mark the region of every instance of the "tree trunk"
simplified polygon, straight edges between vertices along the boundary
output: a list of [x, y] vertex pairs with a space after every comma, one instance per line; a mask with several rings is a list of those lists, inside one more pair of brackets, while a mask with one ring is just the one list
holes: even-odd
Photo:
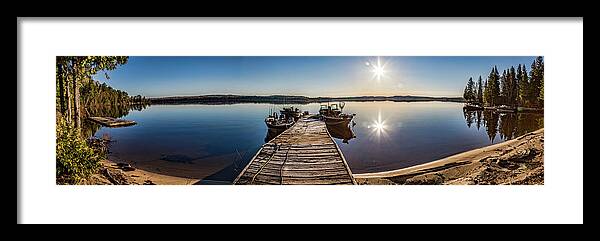
[[57, 63], [58, 67], [57, 80], [58, 80], [59, 90], [59, 104], [60, 114], [61, 112], [64, 116], [65, 110], [65, 104], [64, 77], [63, 73], [64, 73], [63, 69], [63, 65], [62, 63], [60, 64]]
[[72, 123], [72, 100], [71, 102], [72, 96], [69, 81], [68, 75], [66, 75], [65, 77], [66, 83], [65, 81], [66, 87], [65, 85], [66, 93], [67, 106], [66, 115], [66, 119], [68, 123]]
[[77, 82], [78, 67], [77, 64], [78, 61], [75, 61], [74, 69], [73, 87], [74, 85], [74, 103], [75, 113], [74, 113], [76, 124], [76, 126], [79, 130], [81, 127], [81, 114], [79, 86]]

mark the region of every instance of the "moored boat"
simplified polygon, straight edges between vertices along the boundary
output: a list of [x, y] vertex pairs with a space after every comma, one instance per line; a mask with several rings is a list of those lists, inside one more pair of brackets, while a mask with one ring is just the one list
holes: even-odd
[[323, 118], [327, 125], [348, 125], [355, 115], [356, 114], [340, 114], [336, 116], [324, 116]]
[[295, 108], [292, 106], [290, 107], [285, 107], [280, 110], [281, 115], [283, 115], [287, 117], [292, 117], [296, 121], [302, 116], [302, 112], [297, 108]]
[[[265, 122], [268, 128], [271, 129], [285, 130], [294, 125], [296, 120], [298, 120], [295, 116], [294, 112], [290, 112], [286, 110], [282, 110], [280, 114], [278, 116], [277, 112], [274, 112], [266, 118], [265, 117]], [[295, 112], [299, 112], [297, 110], [297, 108]]]
[[348, 125], [355, 115], [356, 114], [347, 114], [342, 112], [345, 105], [344, 101], [337, 104], [321, 104], [319, 112], [322, 120], [324, 120], [327, 125]]
[[266, 117], [265, 122], [268, 128], [273, 129], [283, 129], [283, 130], [287, 129], [292, 126], [295, 122], [293, 121], [283, 121], [278, 119], [272, 118], [267, 118]]
[[329, 104], [322, 104], [320, 105], [319, 114], [322, 116], [336, 116], [342, 113], [342, 111], [341, 109], [343, 108], [340, 102], [340, 105], [336, 104], [331, 104], [327, 103]]

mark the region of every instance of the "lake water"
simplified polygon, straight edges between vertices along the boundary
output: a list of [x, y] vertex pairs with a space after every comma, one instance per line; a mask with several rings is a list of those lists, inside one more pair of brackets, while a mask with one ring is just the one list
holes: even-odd
[[[264, 119], [274, 104], [199, 105], [154, 105], [140, 111], [132, 111], [122, 118], [137, 121], [137, 125], [119, 128], [101, 128], [94, 134], [97, 138], [111, 138], [109, 157], [114, 160], [130, 162], [140, 169], [168, 175], [203, 179], [205, 183], [229, 183], [235, 178], [256, 152], [269, 138]], [[343, 112], [356, 113], [354, 124], [349, 128], [334, 128], [329, 130], [340, 147], [353, 173], [379, 172], [417, 165], [469, 150], [501, 142], [543, 127], [543, 114], [499, 114], [487, 111], [463, 112], [462, 103], [442, 102], [347, 102]], [[318, 111], [319, 103], [295, 106], [313, 113]]]

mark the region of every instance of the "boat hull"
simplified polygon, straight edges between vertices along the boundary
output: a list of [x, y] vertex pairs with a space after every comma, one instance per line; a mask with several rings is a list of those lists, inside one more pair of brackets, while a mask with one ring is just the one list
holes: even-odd
[[268, 122], [265, 122], [268, 128], [270, 129], [274, 129], [283, 130], [287, 129], [293, 125], [295, 123], [286, 123], [276, 124]]
[[352, 119], [352, 117], [330, 117], [326, 116], [325, 115], [324, 120], [327, 125], [348, 125]]

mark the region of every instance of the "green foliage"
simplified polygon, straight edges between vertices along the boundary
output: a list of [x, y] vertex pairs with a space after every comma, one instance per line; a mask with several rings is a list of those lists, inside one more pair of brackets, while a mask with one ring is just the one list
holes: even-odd
[[519, 65], [520, 73], [518, 78], [520, 83], [519, 88], [519, 101], [521, 106], [529, 106], [529, 77], [525, 65]]
[[517, 78], [517, 74], [515, 69], [512, 65], [509, 71], [509, 75], [511, 86], [509, 92], [509, 99], [508, 97], [509, 102], [507, 104], [511, 106], [518, 106], [519, 98], [519, 79]]
[[464, 91], [463, 98], [468, 102], [474, 102], [476, 99], [476, 91], [474, 83], [471, 76]]
[[60, 115], [57, 119], [56, 132], [56, 175], [58, 184], [77, 184], [83, 179], [96, 172], [100, 166], [100, 161], [105, 158], [105, 154], [95, 150], [89, 146], [87, 142], [79, 133], [76, 127], [66, 122]]
[[539, 102], [543, 107], [544, 101], [544, 86], [543, 81], [544, 83], [544, 79], [542, 76], [541, 82], [541, 86], [539, 98]]
[[81, 99], [83, 106], [87, 109], [102, 106], [127, 106], [130, 102], [131, 98], [129, 97], [127, 92], [115, 89], [109, 86], [105, 83], [100, 83], [96, 81], [92, 81], [84, 85], [81, 89]]
[[107, 70], [113, 70], [118, 66], [127, 63], [129, 57], [125, 56], [56, 56], [56, 63], [57, 98], [57, 107], [59, 112], [66, 114], [67, 122], [76, 121], [78, 128], [81, 120], [81, 101], [80, 88], [93, 82], [91, 77], [100, 71]]
[[[477, 101], [481, 100], [485, 106], [493, 106], [506, 105], [515, 107], [519, 106], [530, 107], [543, 107], [544, 101], [544, 82], [544, 68], [543, 57], [539, 56], [534, 61], [531, 66], [531, 71], [529, 75], [525, 66], [520, 64], [516, 70], [513, 66], [503, 71], [502, 75], [499, 75], [496, 65], [493, 67], [482, 88], [481, 77], [477, 85], [477, 90], [473, 92], [476, 96], [473, 98]], [[464, 96], [469, 96], [469, 89], [472, 84], [470, 80], [466, 86]]]
[[[94, 129], [91, 123], [83, 121], [84, 117], [92, 115], [109, 116], [119, 116], [127, 113], [132, 100], [125, 91], [116, 90], [109, 86], [92, 80], [92, 76], [106, 70], [111, 70], [128, 62], [128, 57], [124, 56], [56, 56], [57, 106], [57, 148], [56, 152], [57, 182], [63, 184], [75, 184], [96, 171], [100, 164], [100, 160], [104, 158], [105, 152], [100, 150], [96, 151], [90, 147], [84, 137], [92, 135]], [[107, 79], [110, 77], [105, 73]], [[138, 101], [143, 99], [138, 97]]]
[[476, 96], [477, 103], [482, 104], [483, 104], [483, 93], [482, 78], [480, 75], [478, 80], [477, 87], [477, 98]]
[[501, 97], [500, 94], [500, 77], [499, 75], [496, 67], [493, 67], [487, 79], [484, 91], [484, 104], [488, 106], [494, 106], [498, 104]]
[[543, 89], [544, 67], [543, 58], [539, 55], [534, 61], [531, 66], [531, 70], [530, 74], [531, 80], [530, 79], [529, 91], [530, 99], [532, 106], [537, 107], [543, 106], [543, 100], [543, 96], [540, 100], [540, 96], [542, 95]]

